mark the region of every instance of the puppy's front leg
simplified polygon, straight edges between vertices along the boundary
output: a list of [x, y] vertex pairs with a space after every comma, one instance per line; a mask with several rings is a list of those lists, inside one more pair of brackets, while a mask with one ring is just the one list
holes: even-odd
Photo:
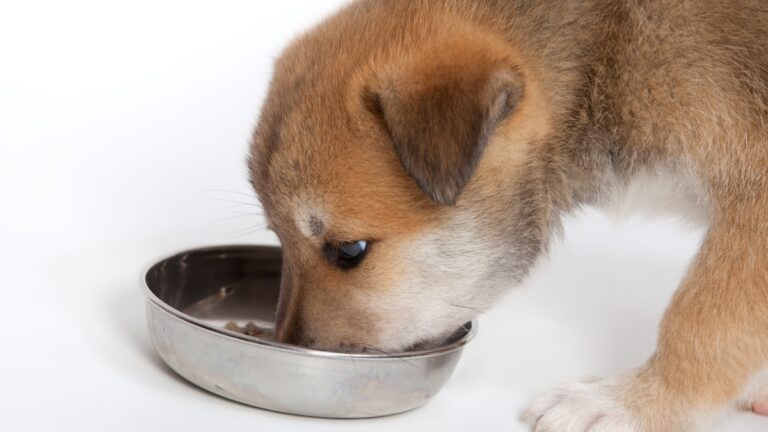
[[[753, 378], [768, 365], [768, 225], [764, 216], [768, 201], [762, 197], [753, 199], [753, 205], [738, 204], [718, 213], [700, 252], [667, 311], [661, 326], [657, 351], [647, 363], [639, 369], [608, 380], [562, 386], [538, 398], [525, 415], [535, 431], [567, 432], [630, 431], [668, 432], [704, 430], [719, 412], [735, 406], [737, 400]], [[757, 407], [760, 401], [752, 401]]]

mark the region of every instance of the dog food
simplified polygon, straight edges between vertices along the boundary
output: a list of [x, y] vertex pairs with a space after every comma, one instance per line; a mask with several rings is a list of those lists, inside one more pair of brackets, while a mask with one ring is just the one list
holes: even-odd
[[227, 330], [243, 334], [250, 336], [255, 337], [266, 339], [272, 339], [274, 336], [274, 332], [272, 329], [259, 327], [259, 326], [252, 322], [249, 322], [242, 326], [238, 325], [236, 322], [232, 321], [226, 324], [224, 328]]

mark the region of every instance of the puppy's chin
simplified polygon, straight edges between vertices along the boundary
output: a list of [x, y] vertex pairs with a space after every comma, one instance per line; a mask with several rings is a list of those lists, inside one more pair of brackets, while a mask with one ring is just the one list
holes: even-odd
[[435, 349], [446, 344], [447, 342], [446, 338], [439, 338], [437, 339], [433, 339], [421, 341], [411, 345], [405, 349], [400, 352], [404, 353], [409, 352], [415, 352]]
[[328, 351], [351, 354], [372, 354], [395, 355], [401, 355], [410, 353], [436, 349], [449, 344], [463, 337], [467, 333], [468, 323], [455, 330], [447, 332], [440, 336], [427, 338], [418, 341], [414, 343], [407, 344], [400, 347], [391, 347], [381, 348], [371, 344], [359, 343], [340, 343], [330, 347], [324, 347], [316, 346], [312, 348]]
[[434, 349], [446, 344], [447, 340], [443, 338], [440, 339], [428, 340], [423, 341], [400, 348], [379, 348], [374, 345], [364, 344], [354, 344], [344, 343], [336, 345], [332, 347], [311, 347], [311, 348], [347, 354], [369, 354], [392, 355], [402, 355], [410, 353]]
[[407, 347], [403, 352], [412, 352], [436, 349], [443, 346], [448, 345], [462, 338], [468, 331], [470, 323], [467, 323], [457, 329], [447, 332], [441, 336], [422, 340]]

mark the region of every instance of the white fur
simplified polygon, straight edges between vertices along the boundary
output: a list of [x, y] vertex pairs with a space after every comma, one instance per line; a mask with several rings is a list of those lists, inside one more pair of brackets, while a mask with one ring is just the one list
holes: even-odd
[[622, 384], [618, 378], [611, 381], [598, 381], [567, 384], [553, 389], [535, 399], [533, 403], [524, 416], [524, 420], [532, 425], [533, 430], [537, 432], [561, 431], [566, 432], [634, 432], [639, 430], [634, 419], [621, 401], [620, 393]]
[[633, 215], [676, 217], [695, 226], [706, 226], [709, 222], [709, 207], [703, 187], [697, 176], [688, 169], [677, 167], [665, 167], [654, 170], [647, 169], [634, 176], [629, 182], [614, 182], [602, 207], [608, 214], [617, 218], [626, 218]]
[[366, 308], [377, 312], [389, 324], [382, 327], [377, 342], [378, 346], [387, 349], [397, 350], [415, 343], [438, 340], [448, 336], [483, 311], [489, 309], [507, 288], [504, 284], [492, 283], [485, 278], [494, 273], [491, 265], [493, 256], [498, 253], [478, 235], [476, 223], [471, 216], [459, 216], [440, 225], [438, 229], [416, 235], [401, 243], [399, 254], [408, 265], [391, 270], [397, 278], [385, 290], [360, 290], [358, 300], [370, 306]]

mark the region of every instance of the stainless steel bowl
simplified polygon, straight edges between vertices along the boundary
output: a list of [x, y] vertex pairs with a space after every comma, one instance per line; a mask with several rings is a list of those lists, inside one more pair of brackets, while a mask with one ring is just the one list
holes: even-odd
[[242, 403], [271, 410], [308, 416], [342, 418], [362, 418], [388, 415], [410, 410], [424, 404], [436, 394], [450, 377], [465, 345], [475, 335], [476, 323], [468, 323], [442, 346], [429, 350], [392, 355], [370, 354], [350, 354], [320, 351], [253, 337], [223, 329], [227, 322], [242, 324], [253, 322], [263, 327], [273, 326], [278, 294], [281, 266], [280, 248], [260, 246], [227, 246], [191, 250], [163, 259], [149, 268], [144, 276], [149, 330], [159, 354], [172, 369], [191, 382], [211, 392]]

